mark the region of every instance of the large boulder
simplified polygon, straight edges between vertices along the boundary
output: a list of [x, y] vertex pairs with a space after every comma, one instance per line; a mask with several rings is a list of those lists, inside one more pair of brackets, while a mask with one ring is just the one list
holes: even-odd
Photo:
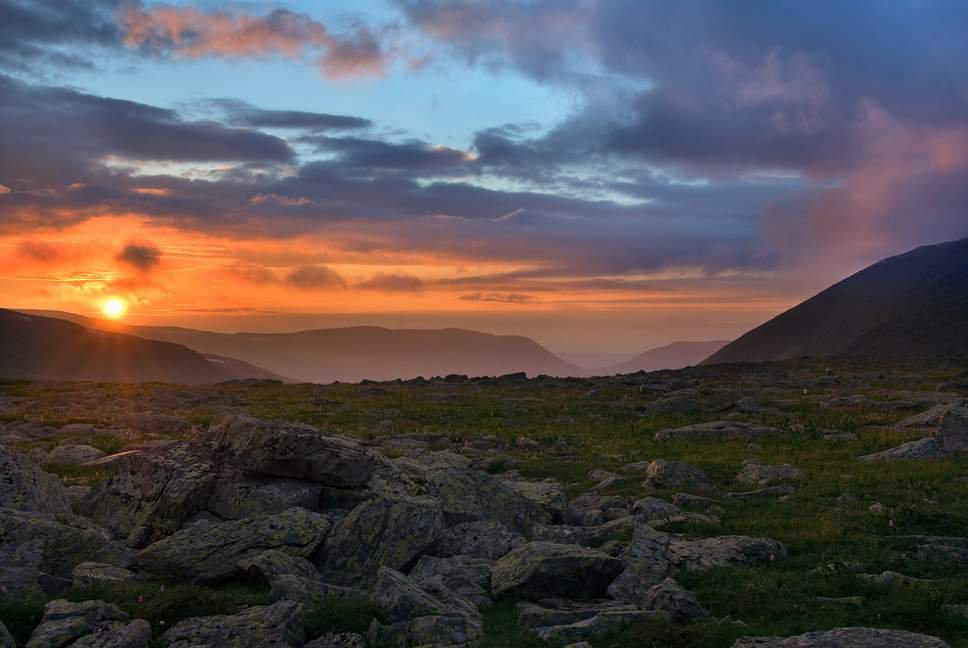
[[46, 459], [47, 463], [69, 465], [76, 465], [85, 463], [99, 459], [106, 456], [106, 453], [98, 449], [88, 445], [78, 444], [69, 444], [55, 447], [48, 454]]
[[669, 554], [669, 547], [673, 539], [670, 534], [658, 531], [647, 525], [640, 524], [635, 527], [631, 541], [620, 557], [624, 567], [623, 572], [608, 586], [608, 595], [614, 599], [640, 607], [644, 606], [648, 594], [652, 587], [662, 582], [674, 569]]
[[503, 481], [481, 471], [459, 468], [449, 468], [432, 471], [427, 477], [431, 492], [440, 500], [446, 522], [450, 525], [483, 520], [496, 520], [512, 530], [527, 535], [535, 525], [551, 522], [551, 515], [532, 500], [522, 496]]
[[439, 503], [429, 498], [387, 497], [372, 500], [359, 505], [335, 525], [326, 541], [317, 563], [326, 581], [353, 586], [371, 583], [381, 566], [399, 570], [413, 563], [440, 539], [445, 529], [444, 517]]
[[929, 460], [940, 459], [943, 455], [934, 436], [918, 440], [907, 442], [893, 448], [858, 457], [862, 461], [916, 460]]
[[600, 525], [606, 522], [628, 516], [630, 512], [629, 502], [624, 498], [616, 496], [605, 496], [592, 493], [584, 493], [569, 501], [564, 511], [564, 521], [569, 524], [580, 526]]
[[789, 464], [760, 464], [751, 462], [745, 464], [736, 478], [737, 482], [753, 486], [768, 486], [778, 483], [803, 479], [804, 475], [800, 470]]
[[219, 615], [186, 619], [179, 622], [160, 637], [160, 645], [169, 648], [296, 648], [303, 645], [305, 621], [302, 608], [299, 604], [289, 601], [280, 601], [268, 606], [253, 606], [235, 615]]
[[557, 596], [565, 598], [583, 599], [600, 597], [604, 595], [609, 585], [624, 569], [621, 561], [603, 552], [575, 545], [567, 545], [543, 542], [531, 542], [514, 550], [496, 562], [491, 570], [491, 590], [495, 597], [517, 597], [538, 599]]
[[706, 538], [695, 538], [673, 537], [669, 545], [669, 557], [675, 567], [689, 571], [703, 571], [724, 567], [750, 567], [771, 562], [787, 556], [787, 550], [780, 542], [767, 538], [731, 535]]
[[749, 441], [768, 436], [782, 434], [782, 431], [776, 428], [737, 421], [714, 421], [670, 429], [663, 429], [655, 434], [655, 440], [660, 441], [690, 441], [709, 442], [732, 441]]
[[963, 404], [952, 408], [943, 415], [940, 427], [936, 434], [936, 438], [940, 452], [944, 454], [950, 454], [968, 451], [968, 404]]
[[841, 628], [825, 631], [811, 632], [792, 637], [745, 637], [736, 641], [731, 648], [951, 648], [948, 643], [932, 636], [897, 630], [890, 630], [854, 627], [855, 628]]
[[666, 612], [675, 621], [681, 623], [698, 620], [708, 617], [709, 613], [698, 601], [692, 593], [682, 587], [673, 578], [667, 578], [660, 583], [652, 587], [646, 594], [643, 604], [644, 609]]
[[246, 416], [236, 416], [212, 428], [204, 436], [204, 440], [222, 460], [251, 472], [316, 482], [335, 487], [357, 487], [365, 485], [373, 474], [374, 456], [352, 440], [344, 437], [323, 433], [309, 425], [265, 421]]
[[188, 442], [180, 442], [126, 456], [119, 461], [117, 470], [112, 476], [96, 484], [86, 498], [83, 513], [107, 528], [131, 547], [142, 547], [169, 535], [180, 529], [186, 522], [205, 508], [217, 478], [216, 466], [203, 448]]
[[230, 520], [277, 514], [294, 507], [298, 507], [317, 512], [321, 510], [325, 487], [318, 483], [288, 479], [251, 477], [243, 475], [226, 474], [223, 472], [215, 484], [207, 505], [207, 510], [222, 518]]
[[434, 554], [443, 557], [458, 555], [495, 560], [505, 555], [513, 549], [526, 543], [524, 536], [509, 529], [499, 522], [485, 520], [460, 524], [446, 529], [433, 549]]
[[449, 557], [422, 556], [408, 575], [423, 587], [432, 587], [439, 583], [480, 608], [491, 604], [490, 587], [490, 570], [493, 563], [489, 560], [458, 555]]
[[685, 462], [671, 461], [665, 461], [660, 459], [651, 462], [648, 467], [645, 481], [642, 484], [647, 487], [666, 489], [678, 489], [701, 494], [718, 494], [719, 490], [708, 475], [700, 469]]
[[141, 619], [128, 624], [129, 616], [117, 607], [99, 600], [92, 600], [74, 603], [64, 600], [54, 600], [47, 604], [41, 621], [26, 644], [24, 648], [60, 648], [64, 646], [81, 647], [148, 648], [151, 636], [150, 625]]
[[238, 562], [258, 555], [268, 549], [277, 549], [294, 556], [305, 557], [313, 555], [324, 540], [332, 524], [329, 517], [301, 509], [293, 508], [281, 514], [241, 520], [207, 524], [203, 523], [186, 528], [143, 549], [135, 557], [132, 564], [135, 568], [157, 575], [195, 581], [210, 581], [227, 577], [235, 571]]
[[55, 476], [43, 471], [25, 455], [0, 444], [0, 507], [23, 511], [56, 514], [69, 514], [71, 509], [65, 489], [61, 483]]

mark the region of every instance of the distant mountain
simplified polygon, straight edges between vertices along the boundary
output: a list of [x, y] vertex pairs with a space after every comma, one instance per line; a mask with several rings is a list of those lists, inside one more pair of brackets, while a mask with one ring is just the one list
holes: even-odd
[[726, 345], [729, 341], [703, 341], [699, 342], [685, 341], [678, 341], [668, 345], [648, 350], [640, 354], [631, 360], [623, 363], [592, 371], [593, 375], [608, 375], [634, 373], [640, 371], [653, 371], [667, 369], [679, 369], [697, 364]]
[[707, 359], [704, 364], [729, 362], [779, 360], [805, 356], [822, 357], [839, 356], [911, 358], [968, 354], [968, 238], [956, 241], [927, 246], [879, 262], [842, 281], [741, 337]]
[[274, 374], [233, 359], [213, 356], [206, 357], [179, 344], [144, 339], [121, 333], [90, 329], [73, 322], [14, 311], [0, 309], [0, 377], [48, 380], [75, 380], [131, 382], [156, 381], [191, 384], [214, 383], [237, 378], [279, 378]]
[[[143, 338], [178, 343], [201, 353], [222, 355], [240, 359], [299, 380], [318, 382], [404, 379], [457, 373], [475, 376], [504, 374], [523, 371], [532, 376], [542, 374], [561, 376], [580, 375], [581, 369], [559, 358], [533, 340], [520, 336], [499, 336], [462, 329], [391, 329], [369, 326], [311, 330], [288, 333], [247, 333], [225, 334], [175, 327], [127, 326], [123, 330]], [[44, 312], [44, 314], [80, 322], [103, 330], [119, 330], [117, 323], [63, 313]]]

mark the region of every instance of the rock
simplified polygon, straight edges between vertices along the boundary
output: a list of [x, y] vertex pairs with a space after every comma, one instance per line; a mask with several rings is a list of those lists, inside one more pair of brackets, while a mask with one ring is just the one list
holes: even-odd
[[556, 596], [579, 599], [603, 596], [608, 586], [621, 572], [623, 568], [621, 561], [602, 552], [577, 546], [540, 542], [531, 542], [516, 549], [497, 561], [491, 570], [491, 591], [495, 597], [514, 596], [537, 598]]
[[780, 464], [772, 465], [752, 463], [747, 463], [736, 477], [737, 482], [753, 486], [767, 486], [786, 481], [800, 480], [804, 478], [803, 472], [789, 464]]
[[493, 521], [482, 521], [459, 524], [445, 530], [432, 550], [436, 555], [444, 557], [459, 555], [496, 560], [526, 542], [524, 536], [509, 529], [501, 523]]
[[183, 438], [189, 436], [194, 430], [194, 426], [188, 421], [176, 416], [154, 412], [140, 412], [125, 416], [121, 419], [121, 423], [140, 435], [159, 436], [171, 438]]
[[906, 418], [896, 424], [897, 427], [906, 428], [915, 428], [938, 427], [945, 414], [952, 408], [952, 404], [948, 403], [939, 403], [924, 411]]
[[884, 505], [878, 502], [875, 502], [868, 507], [868, 511], [876, 514], [881, 515], [885, 513], [887, 509]]
[[367, 597], [366, 591], [358, 588], [338, 586], [323, 582], [318, 575], [306, 576], [295, 574], [280, 574], [269, 579], [270, 589], [269, 598], [274, 602], [283, 600], [297, 602], [307, 609], [315, 608], [334, 600], [345, 600], [364, 601]]
[[894, 448], [862, 456], [858, 459], [862, 461], [905, 460], [931, 460], [941, 458], [942, 454], [934, 437], [928, 437], [918, 440], [904, 443]]
[[598, 547], [612, 540], [628, 541], [632, 536], [635, 522], [631, 515], [598, 525], [590, 526], [555, 525], [536, 527], [533, 537], [534, 540], [564, 544], [574, 544], [589, 547]]
[[698, 602], [693, 594], [683, 588], [673, 578], [667, 578], [660, 583], [651, 588], [646, 594], [643, 604], [643, 609], [661, 611], [667, 613], [675, 622], [684, 623], [709, 617], [709, 612]]
[[774, 637], [745, 637], [736, 641], [732, 648], [891, 648], [950, 648], [949, 644], [939, 639], [926, 635], [897, 630], [889, 630], [865, 628], [839, 628], [833, 630], [812, 632], [788, 638]]
[[669, 545], [669, 554], [671, 562], [677, 567], [689, 571], [702, 571], [723, 567], [748, 567], [768, 563], [776, 559], [787, 557], [787, 551], [782, 544], [772, 539], [743, 536], [718, 536], [714, 537], [693, 539], [674, 537]]
[[652, 587], [662, 582], [674, 569], [669, 556], [669, 546], [673, 538], [668, 534], [658, 531], [647, 525], [640, 524], [635, 527], [632, 539], [620, 557], [624, 567], [623, 572], [608, 586], [608, 595], [613, 599], [640, 607], [644, 605], [647, 596]]
[[739, 421], [714, 421], [706, 423], [696, 424], [673, 429], [665, 429], [656, 433], [655, 437], [656, 441], [702, 441], [706, 442], [715, 441], [749, 441], [768, 436], [782, 434], [782, 431], [776, 428], [761, 426]]
[[554, 646], [562, 646], [582, 640], [596, 637], [612, 633], [630, 624], [654, 620], [664, 615], [655, 611], [633, 610], [622, 610], [620, 611], [603, 611], [590, 618], [570, 624], [538, 628], [532, 629], [531, 633], [540, 639]]
[[717, 501], [710, 498], [684, 493], [675, 493], [672, 498], [672, 503], [677, 506], [683, 508], [690, 508], [706, 510], [717, 505]]
[[912, 577], [897, 572], [889, 571], [885, 571], [879, 574], [857, 574], [857, 577], [863, 581], [879, 585], [888, 586], [898, 585], [903, 586], [908, 586], [918, 584], [932, 583], [932, 580]]
[[422, 586], [427, 587], [437, 582], [469, 601], [479, 608], [491, 604], [490, 587], [490, 571], [493, 561], [459, 555], [445, 558], [430, 556], [422, 556], [410, 572], [409, 576]]
[[701, 407], [699, 403], [693, 398], [682, 396], [670, 396], [660, 399], [644, 407], [644, 412], [650, 414], [688, 414], [700, 411]]
[[0, 623], [0, 648], [16, 648], [16, 643], [12, 636], [9, 632], [1, 620]]
[[561, 483], [553, 479], [547, 479], [534, 481], [521, 478], [512, 479], [499, 476], [505, 484], [524, 498], [529, 500], [544, 510], [555, 523], [561, 521], [567, 501], [565, 490]]
[[[953, 616], [968, 620], [968, 604], [943, 604], [941, 609], [945, 612]], [[4, 645], [1, 638], [0, 640], [0, 646]]]
[[47, 603], [40, 624], [35, 628], [24, 648], [61, 648], [62, 646], [73, 645], [76, 640], [91, 633], [96, 627], [113, 622], [129, 620], [127, 614], [115, 606], [98, 600], [93, 600], [74, 603], [59, 599]]
[[439, 499], [446, 523], [450, 525], [483, 520], [496, 520], [512, 530], [527, 535], [534, 525], [550, 522], [552, 517], [543, 509], [531, 500], [522, 496], [503, 481], [483, 472], [458, 467], [432, 471], [428, 476], [428, 482], [431, 492]]
[[824, 605], [839, 607], [845, 607], [857, 609], [863, 609], [863, 598], [859, 596], [833, 597], [825, 597], [815, 596], [814, 600]]
[[431, 499], [397, 497], [371, 500], [358, 506], [335, 525], [326, 541], [321, 560], [316, 563], [326, 580], [337, 584], [354, 585], [366, 584], [374, 579], [379, 568], [383, 566], [398, 570], [414, 562], [442, 537], [445, 527], [443, 514], [439, 504]]
[[654, 520], [662, 520], [671, 518], [680, 515], [682, 512], [680, 508], [673, 504], [659, 498], [653, 497], [646, 497], [636, 501], [633, 505], [632, 512], [640, 521], [648, 523]]
[[540, 443], [534, 440], [524, 436], [518, 436], [515, 441], [515, 445], [518, 449], [527, 450], [532, 450], [540, 448]]
[[318, 638], [304, 644], [303, 648], [367, 648], [366, 640], [361, 635], [354, 633], [347, 632], [345, 633], [327, 633]]
[[943, 416], [936, 438], [940, 452], [944, 454], [960, 453], [968, 450], [968, 404], [963, 404], [947, 411]]
[[902, 536], [897, 539], [904, 545], [910, 548], [909, 552], [912, 557], [918, 560], [962, 569], [968, 566], [968, 537], [926, 536], [914, 535], [912, 536]]
[[679, 488], [702, 494], [717, 494], [719, 491], [707, 474], [700, 469], [687, 463], [675, 461], [669, 462], [660, 459], [652, 462], [649, 466], [643, 486], [662, 489]]
[[87, 445], [61, 445], [54, 448], [48, 453], [47, 462], [53, 464], [76, 465], [99, 459], [107, 455], [102, 451]]
[[235, 615], [221, 615], [186, 619], [179, 622], [160, 637], [160, 645], [169, 648], [212, 648], [224, 646], [234, 648], [274, 648], [303, 646], [304, 618], [301, 606], [291, 601], [281, 601], [268, 606], [253, 606]]
[[606, 611], [623, 612], [636, 611], [640, 609], [635, 606], [608, 600], [572, 601], [553, 598], [543, 600], [540, 604], [529, 602], [521, 602], [516, 605], [517, 621], [519, 626], [526, 629], [565, 625], [592, 618], [598, 614]]
[[204, 509], [216, 480], [216, 468], [203, 448], [187, 442], [181, 442], [164, 447], [150, 449], [124, 458], [118, 462], [118, 468], [112, 476], [96, 484], [87, 498], [83, 512], [133, 547], [141, 547], [176, 532], [190, 519]]
[[71, 576], [72, 584], [76, 587], [87, 587], [106, 584], [139, 580], [138, 575], [128, 569], [105, 563], [91, 562], [84, 562], [77, 565], [72, 571]]
[[70, 644], [71, 648], [149, 648], [151, 640], [151, 625], [146, 621], [139, 618], [128, 623], [118, 623], [102, 624], [95, 626], [91, 633], [82, 637], [74, 643]]
[[321, 483], [329, 486], [349, 488], [364, 486], [373, 474], [375, 459], [371, 453], [352, 440], [341, 436], [326, 434], [308, 425], [265, 421], [246, 416], [236, 416], [209, 430], [204, 436], [204, 442], [210, 446], [219, 458], [242, 469], [257, 473]]
[[622, 475], [602, 469], [591, 470], [588, 475], [589, 479], [597, 482], [595, 486], [593, 486], [593, 490], [601, 490], [620, 483], [624, 482], [624, 478]]
[[0, 507], [23, 511], [54, 514], [70, 514], [71, 508], [64, 487], [56, 477], [42, 470], [23, 454], [0, 445]]
[[233, 520], [281, 513], [293, 507], [297, 507], [317, 512], [321, 510], [324, 488], [321, 484], [311, 482], [288, 479], [267, 479], [238, 476], [220, 476], [214, 487], [207, 504], [207, 509], [222, 518]]
[[732, 499], [751, 499], [774, 498], [781, 498], [791, 496], [796, 490], [789, 486], [771, 486], [749, 491], [731, 492], [726, 493], [725, 497]]
[[564, 521], [569, 524], [583, 526], [599, 525], [611, 520], [626, 517], [630, 514], [630, 508], [627, 500], [616, 496], [607, 496], [588, 493], [577, 496], [571, 500], [564, 511]]
[[193, 581], [209, 581], [227, 577], [235, 571], [237, 562], [259, 555], [267, 549], [277, 549], [295, 556], [306, 557], [313, 554], [324, 540], [332, 524], [328, 517], [301, 509], [295, 508], [277, 515], [191, 527], [182, 530], [141, 550], [134, 559], [133, 564], [136, 568], [158, 575]]

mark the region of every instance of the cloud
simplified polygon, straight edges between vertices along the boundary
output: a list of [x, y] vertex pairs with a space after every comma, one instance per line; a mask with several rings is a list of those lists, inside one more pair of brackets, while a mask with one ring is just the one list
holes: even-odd
[[374, 290], [390, 292], [411, 292], [421, 290], [424, 286], [424, 282], [418, 277], [411, 275], [395, 273], [378, 273], [369, 279], [357, 284], [355, 287], [366, 290]]
[[310, 131], [351, 130], [368, 128], [373, 125], [370, 120], [361, 117], [292, 110], [273, 110], [261, 109], [239, 100], [225, 98], [206, 101], [202, 104], [214, 107], [222, 111], [229, 122], [235, 125], [254, 128], [299, 129]]
[[40, 241], [23, 241], [17, 247], [17, 252], [21, 256], [36, 262], [43, 263], [50, 263], [58, 260], [62, 258], [63, 254], [62, 250], [56, 245]]
[[147, 8], [138, 3], [124, 6], [116, 15], [124, 33], [123, 41], [126, 46], [153, 55], [186, 58], [201, 58], [210, 57], [263, 59], [274, 55], [298, 60], [318, 51], [316, 62], [324, 76], [331, 79], [341, 79], [357, 76], [382, 76], [389, 56], [366, 26], [358, 26], [352, 35], [333, 35], [325, 25], [307, 15], [278, 8], [261, 17], [239, 11], [206, 11], [194, 8], [159, 4]]
[[128, 244], [116, 258], [120, 262], [124, 263], [142, 272], [149, 272], [159, 265], [161, 260], [161, 251], [156, 246], [150, 245]]
[[0, 184], [0, 195], [10, 194], [12, 190], [8, 187], [4, 185]]
[[459, 299], [465, 301], [492, 302], [511, 304], [525, 304], [537, 301], [533, 296], [519, 293], [476, 293], [463, 294]]
[[325, 266], [318, 265], [316, 266], [306, 266], [296, 269], [286, 276], [286, 281], [289, 285], [302, 290], [315, 290], [339, 288], [344, 288], [346, 284], [342, 277], [333, 270]]
[[318, 151], [334, 153], [339, 156], [338, 161], [341, 166], [374, 169], [429, 170], [441, 171], [454, 170], [473, 162], [474, 156], [463, 151], [443, 146], [435, 146], [416, 140], [400, 143], [393, 143], [379, 140], [350, 137], [308, 136], [299, 139], [303, 142], [313, 144]]

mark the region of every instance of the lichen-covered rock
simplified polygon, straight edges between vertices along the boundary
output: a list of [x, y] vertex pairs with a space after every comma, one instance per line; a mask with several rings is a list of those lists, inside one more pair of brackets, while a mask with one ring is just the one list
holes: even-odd
[[127, 623], [115, 622], [96, 625], [91, 632], [70, 645], [70, 648], [149, 648], [151, 639], [151, 626], [146, 620], [136, 619]]
[[899, 542], [906, 548], [908, 553], [915, 559], [935, 564], [939, 564], [961, 569], [968, 566], [968, 537], [911, 535], [898, 538]]
[[69, 514], [71, 509], [65, 489], [61, 483], [55, 476], [43, 471], [25, 455], [0, 444], [0, 507], [23, 511], [54, 514]]
[[72, 583], [75, 587], [88, 587], [98, 585], [139, 580], [139, 576], [130, 570], [123, 567], [105, 563], [91, 562], [84, 562], [77, 565], [73, 570], [71, 575]]
[[669, 546], [673, 540], [670, 534], [658, 531], [647, 525], [641, 524], [635, 527], [632, 539], [620, 557], [624, 567], [623, 572], [608, 586], [608, 593], [613, 599], [642, 607], [650, 589], [664, 580], [674, 569], [669, 554]]
[[665, 461], [660, 459], [651, 462], [648, 468], [646, 478], [642, 485], [647, 487], [668, 489], [672, 488], [685, 490], [702, 494], [718, 494], [719, 490], [704, 471], [688, 463], [675, 461]]
[[780, 482], [798, 480], [804, 477], [803, 472], [789, 464], [779, 464], [771, 465], [767, 464], [747, 463], [736, 477], [737, 482], [753, 486], [769, 486]]
[[936, 435], [939, 451], [944, 454], [950, 454], [968, 451], [968, 403], [952, 408], [943, 415], [939, 429]]
[[265, 421], [246, 416], [236, 416], [212, 428], [204, 436], [204, 440], [222, 460], [251, 472], [315, 482], [336, 487], [359, 487], [367, 483], [373, 472], [374, 456], [354, 441], [344, 437], [323, 433], [309, 425]]
[[498, 521], [510, 529], [527, 535], [535, 525], [551, 521], [551, 515], [531, 500], [522, 496], [504, 482], [484, 472], [459, 468], [448, 468], [432, 471], [427, 477], [431, 492], [439, 499], [447, 525], [453, 525], [468, 522], [486, 520]]
[[648, 523], [654, 520], [664, 520], [681, 514], [682, 512], [679, 507], [671, 503], [656, 497], [646, 497], [636, 501], [633, 505], [632, 512], [640, 521]]
[[130, 616], [115, 606], [98, 600], [85, 601], [76, 603], [58, 599], [47, 604], [41, 621], [25, 645], [25, 648], [59, 648], [72, 644], [80, 638], [94, 631], [99, 625], [118, 621], [127, 621]]
[[533, 540], [563, 544], [575, 544], [588, 547], [598, 547], [612, 540], [626, 541], [631, 539], [635, 524], [635, 519], [629, 515], [599, 525], [589, 526], [561, 525], [543, 525], [534, 529]]
[[607, 586], [623, 571], [622, 561], [602, 552], [578, 546], [541, 542], [531, 542], [516, 549], [497, 561], [491, 571], [491, 591], [495, 597], [509, 596], [538, 599], [557, 596], [567, 598], [584, 599], [604, 596]]
[[319, 578], [318, 570], [311, 562], [303, 558], [279, 549], [270, 549], [257, 554], [240, 559], [236, 562], [235, 570], [248, 579], [268, 583], [278, 576], [285, 575], [295, 575], [315, 579]]
[[698, 601], [692, 593], [684, 589], [673, 578], [667, 578], [647, 591], [643, 603], [644, 609], [666, 612], [675, 622], [684, 623], [709, 617], [709, 613]]
[[532, 629], [531, 633], [540, 639], [554, 646], [562, 646], [582, 640], [589, 639], [614, 632], [630, 624], [651, 621], [664, 616], [662, 612], [640, 610], [603, 611], [590, 618], [565, 625], [551, 626]]
[[82, 445], [69, 444], [55, 447], [47, 454], [46, 462], [53, 464], [76, 465], [99, 459], [107, 455], [106, 453], [88, 445]]
[[782, 434], [781, 430], [771, 427], [757, 425], [739, 421], [714, 421], [670, 429], [664, 429], [655, 434], [656, 441], [698, 441], [707, 442], [730, 441], [749, 441], [768, 436]]
[[792, 637], [745, 637], [736, 641], [731, 648], [950, 648], [949, 644], [937, 638], [926, 635], [903, 631], [866, 628], [840, 628], [827, 631], [811, 632]]
[[540, 507], [551, 516], [552, 521], [557, 522], [562, 520], [567, 502], [565, 490], [561, 483], [553, 479], [534, 480], [502, 475], [498, 476], [513, 490], [523, 497], [531, 501]]
[[432, 499], [397, 497], [373, 499], [358, 506], [335, 525], [326, 541], [320, 560], [316, 563], [326, 581], [344, 585], [365, 586], [372, 583], [380, 566], [398, 570], [414, 562], [440, 539], [445, 529], [443, 514], [439, 504]]
[[693, 538], [673, 537], [669, 545], [669, 558], [675, 567], [689, 571], [703, 571], [723, 567], [749, 567], [770, 562], [787, 556], [786, 548], [778, 541], [767, 538], [731, 535], [706, 538]]
[[160, 637], [160, 644], [167, 648], [294, 648], [302, 646], [304, 638], [304, 616], [300, 605], [290, 601], [281, 601], [268, 606], [254, 606], [234, 615], [222, 615], [190, 618], [179, 622]]
[[204, 449], [187, 442], [180, 442], [126, 456], [119, 461], [117, 470], [112, 476], [96, 484], [87, 498], [84, 513], [123, 539], [130, 547], [142, 547], [177, 531], [190, 519], [204, 509], [216, 480], [216, 468]]
[[324, 486], [313, 482], [277, 478], [267, 479], [222, 473], [216, 483], [207, 503], [207, 510], [222, 518], [231, 520], [276, 514], [295, 507], [320, 512], [323, 498]]
[[298, 602], [307, 609], [315, 608], [335, 600], [350, 600], [361, 601], [367, 599], [367, 593], [363, 589], [335, 585], [323, 582], [318, 576], [306, 576], [298, 574], [280, 574], [270, 579], [270, 600], [275, 601], [284, 600]]
[[564, 521], [568, 524], [580, 526], [590, 526], [602, 524], [606, 522], [628, 516], [630, 512], [629, 502], [624, 498], [613, 496], [605, 496], [592, 493], [584, 493], [569, 501], [564, 511]]
[[302, 648], [367, 648], [366, 639], [357, 633], [346, 632], [344, 633], [327, 633], [305, 644]]
[[331, 526], [329, 517], [302, 509], [295, 508], [277, 515], [211, 524], [199, 525], [184, 529], [141, 550], [134, 558], [133, 567], [154, 574], [194, 581], [207, 581], [223, 578], [233, 573], [239, 561], [255, 556], [272, 547], [295, 556], [306, 557], [312, 555], [324, 540]]
[[941, 458], [942, 454], [934, 436], [904, 443], [896, 447], [862, 456], [858, 459], [862, 461], [907, 460], [932, 460]]
[[443, 557], [458, 555], [496, 560], [526, 542], [524, 536], [509, 529], [499, 522], [486, 520], [485, 521], [471, 522], [456, 525], [445, 530], [433, 549], [435, 555]]
[[485, 559], [457, 555], [449, 557], [422, 556], [408, 575], [423, 587], [428, 587], [437, 582], [479, 607], [487, 606], [491, 603], [490, 588], [490, 572], [492, 561]]

